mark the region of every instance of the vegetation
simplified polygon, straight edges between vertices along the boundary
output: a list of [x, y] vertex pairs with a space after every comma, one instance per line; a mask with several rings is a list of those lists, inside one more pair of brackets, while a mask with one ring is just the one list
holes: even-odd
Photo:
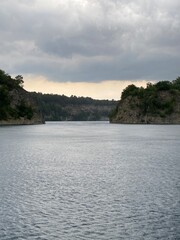
[[20, 88], [23, 86], [24, 80], [23, 82], [23, 77], [20, 75], [19, 75], [14, 78], [12, 78], [9, 74], [4, 71], [0, 69], [0, 85], [6, 86], [7, 87], [9, 91], [15, 89]]
[[15, 101], [13, 98], [15, 94], [15, 92], [23, 91], [22, 87], [24, 82], [23, 79], [24, 78], [20, 75], [19, 75], [14, 78], [13, 78], [2, 70], [0, 70], [0, 120], [17, 119], [24, 117], [30, 120], [33, 116], [33, 111], [32, 107], [28, 104], [26, 102], [23, 98]]
[[161, 81], [157, 83], [153, 84], [152, 83], [148, 83], [146, 88], [141, 87], [139, 88], [134, 85], [135, 84], [130, 85], [124, 89], [121, 96], [121, 100], [118, 106], [112, 111], [110, 115], [110, 120], [114, 118], [117, 114], [118, 112], [118, 108], [123, 102], [124, 101], [128, 100], [131, 104], [130, 105], [131, 110], [136, 109], [140, 109], [141, 115], [149, 115], [158, 116], [158, 115], [162, 118], [164, 118], [173, 113], [176, 105], [177, 105], [177, 101], [176, 100], [180, 95], [180, 77], [177, 77], [177, 79], [172, 81]]
[[[155, 94], [157, 95], [159, 91], [162, 91], [175, 90], [179, 91], [180, 89], [180, 77], [176, 78], [178, 79], [171, 81], [173, 82], [167, 81], [161, 81], [155, 84], [149, 83], [148, 83], [146, 88], [145, 89], [142, 87], [139, 88], [137, 87], [133, 84], [126, 87], [122, 93], [121, 98], [123, 99], [129, 96], [137, 96], [143, 98], [150, 95]], [[177, 91], [173, 91], [175, 92]]]
[[33, 97], [38, 101], [40, 108], [44, 116], [46, 121], [64, 121], [68, 120], [75, 121], [85, 121], [90, 120], [88, 121], [103, 120], [108, 119], [108, 116], [111, 111], [115, 106], [117, 102], [116, 101], [102, 100], [95, 100], [91, 98], [87, 97], [78, 97], [74, 96], [68, 97], [64, 95], [49, 94], [35, 93], [36, 92], [32, 93]]
[[[41, 111], [46, 121], [64, 121], [69, 120], [73, 121], [100, 120], [108, 120], [108, 116], [110, 112], [116, 105], [116, 101], [100, 100], [95, 100], [91, 98], [78, 97], [74, 96], [68, 97], [64, 95], [45, 94], [32, 92], [31, 96], [38, 104]], [[0, 120], [17, 119], [21, 118], [32, 119], [33, 115], [33, 109], [31, 105], [27, 103], [26, 95], [21, 97], [22, 91], [27, 92], [22, 88], [24, 83], [23, 78], [20, 74], [14, 78], [13, 78], [2, 70], [0, 70]], [[17, 93], [19, 96], [18, 102], [16, 98]]]

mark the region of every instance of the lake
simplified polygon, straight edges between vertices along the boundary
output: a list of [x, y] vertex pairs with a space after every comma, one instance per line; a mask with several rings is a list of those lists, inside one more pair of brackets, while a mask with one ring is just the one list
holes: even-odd
[[180, 125], [132, 125], [110, 124], [106, 122], [48, 122], [44, 125], [22, 126], [0, 127], [0, 240], [29, 239], [47, 240], [56, 239], [69, 240], [80, 239], [102, 240], [119, 239], [141, 240], [168, 239], [180, 239]]

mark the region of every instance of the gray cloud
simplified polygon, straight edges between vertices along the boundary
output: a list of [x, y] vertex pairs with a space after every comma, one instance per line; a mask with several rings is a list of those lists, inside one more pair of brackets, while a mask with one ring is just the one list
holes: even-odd
[[172, 79], [179, 75], [180, 63], [180, 58], [179, 54], [180, 50], [180, 16], [179, 14], [180, 4], [179, 0], [155, 1], [131, 0], [94, 0], [90, 1], [86, 0], [54, 0], [50, 1], [36, 0], [31, 1], [27, 0], [1, 0], [0, 5], [0, 62], [1, 68], [11, 73], [20, 74], [24, 74], [29, 73], [34, 74], [43, 75], [54, 81], [86, 81], [121, 80], [125, 79], [129, 80], [150, 79]]

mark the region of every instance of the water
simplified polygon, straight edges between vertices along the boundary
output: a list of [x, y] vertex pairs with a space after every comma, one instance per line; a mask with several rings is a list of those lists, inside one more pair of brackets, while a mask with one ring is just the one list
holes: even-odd
[[42, 240], [60, 239], [64, 240], [83, 239], [108, 239], [125, 239], [138, 240], [145, 239], [149, 240], [160, 239], [180, 239], [180, 178], [180, 126], [152, 125], [118, 125], [105, 122], [60, 122], [58, 123], [47, 123], [46, 125], [1, 127], [0, 132], [0, 239], [5, 240], [18, 239], [35, 239]]

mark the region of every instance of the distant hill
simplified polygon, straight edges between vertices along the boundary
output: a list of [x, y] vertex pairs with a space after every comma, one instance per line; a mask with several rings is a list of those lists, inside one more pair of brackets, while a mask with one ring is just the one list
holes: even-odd
[[95, 100], [91, 98], [87, 97], [78, 97], [74, 96], [68, 97], [64, 95], [45, 94], [39, 93], [35, 93], [36, 92], [32, 93], [32, 95], [36, 100], [39, 104], [40, 108], [43, 113], [44, 117], [46, 121], [92, 121], [109, 120], [109, 115], [113, 108], [117, 105], [117, 101], [101, 100]]
[[23, 77], [20, 75], [16, 76], [14, 79], [9, 75], [2, 70], [0, 70], [0, 125], [23, 124], [39, 124], [44, 123], [44, 121], [40, 110], [36, 101], [32, 96], [31, 94], [24, 90], [22, 86], [23, 84]]
[[122, 92], [121, 99], [114, 110], [110, 113], [110, 122], [114, 123], [145, 124], [180, 124], [180, 77], [176, 78], [178, 79], [171, 81], [173, 82], [167, 81], [161, 81], [155, 84], [148, 83], [146, 88], [139, 88], [134, 85], [130, 85]]

